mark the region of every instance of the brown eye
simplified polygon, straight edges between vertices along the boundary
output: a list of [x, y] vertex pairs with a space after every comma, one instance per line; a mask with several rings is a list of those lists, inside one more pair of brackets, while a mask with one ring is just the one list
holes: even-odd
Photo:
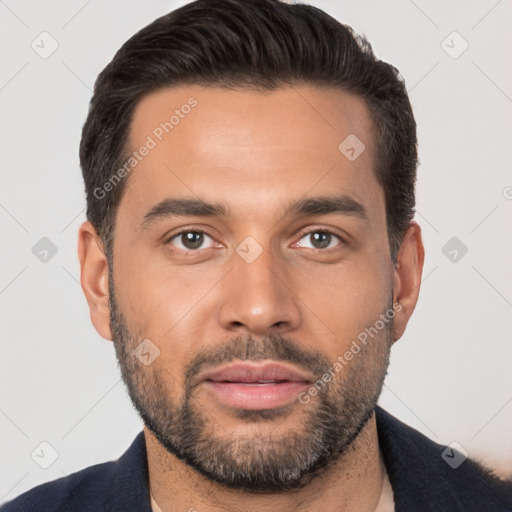
[[[204, 232], [195, 230], [188, 230], [177, 234], [170, 239], [169, 243], [182, 250], [195, 250], [208, 248], [213, 245], [213, 239], [209, 235]], [[208, 243], [207, 247], [203, 247], [206, 241]]]
[[303, 247], [315, 249], [325, 249], [333, 247], [340, 244], [341, 240], [340, 237], [328, 231], [317, 230], [308, 233], [303, 236], [298, 243], [298, 247]]
[[320, 232], [316, 232], [309, 235], [311, 243], [315, 248], [322, 249], [328, 247], [330, 243], [332, 237], [330, 233]]

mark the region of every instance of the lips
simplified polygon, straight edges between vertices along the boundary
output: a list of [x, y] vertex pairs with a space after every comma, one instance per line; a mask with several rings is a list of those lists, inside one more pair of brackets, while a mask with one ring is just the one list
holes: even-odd
[[313, 378], [311, 374], [280, 363], [268, 363], [258, 364], [245, 362], [239, 363], [232, 363], [226, 366], [209, 371], [202, 375], [200, 380], [205, 381], [233, 383], [260, 384], [265, 384], [281, 382], [306, 382], [311, 383]]
[[271, 409], [284, 406], [296, 401], [300, 392], [311, 385], [314, 380], [314, 376], [308, 372], [303, 371], [286, 364], [271, 362], [258, 363], [250, 362], [237, 362], [204, 372], [198, 376], [198, 383], [208, 390], [221, 404], [240, 409], [255, 410]]

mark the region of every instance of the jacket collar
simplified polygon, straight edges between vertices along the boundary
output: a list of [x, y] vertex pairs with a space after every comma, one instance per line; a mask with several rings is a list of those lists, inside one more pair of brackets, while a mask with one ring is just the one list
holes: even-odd
[[[478, 503], [499, 504], [494, 510], [507, 510], [503, 501], [498, 495], [483, 471], [473, 461], [467, 460], [455, 471], [442, 459], [442, 453], [445, 447], [435, 443], [420, 433], [396, 419], [378, 406], [376, 412], [377, 428], [380, 448], [393, 490], [396, 512], [435, 512], [459, 510], [478, 510]], [[152, 512], [149, 491], [149, 478], [147, 454], [144, 433], [142, 430], [125, 453], [115, 463], [117, 467], [112, 487], [105, 509], [114, 512], [125, 512], [129, 510], [136, 510], [140, 512]]]

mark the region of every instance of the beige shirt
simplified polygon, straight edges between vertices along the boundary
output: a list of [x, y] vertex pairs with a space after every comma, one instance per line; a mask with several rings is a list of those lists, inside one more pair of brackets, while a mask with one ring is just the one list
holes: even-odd
[[[385, 470], [384, 474], [384, 478], [383, 485], [380, 498], [375, 512], [394, 512], [395, 509], [394, 504], [394, 499], [393, 492], [387, 471]], [[164, 512], [159, 506], [151, 493], [150, 492], [151, 500], [151, 506], [153, 512]]]
[[393, 512], [395, 511], [393, 490], [390, 482], [388, 474], [386, 469], [384, 467], [384, 479], [380, 498], [375, 512]]

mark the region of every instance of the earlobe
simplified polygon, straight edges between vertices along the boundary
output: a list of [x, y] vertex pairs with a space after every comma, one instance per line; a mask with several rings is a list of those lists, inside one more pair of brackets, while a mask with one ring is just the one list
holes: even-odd
[[415, 308], [418, 299], [424, 260], [424, 249], [421, 234], [421, 229], [419, 225], [413, 221], [406, 232], [399, 250], [394, 276], [394, 304], [397, 305], [394, 326], [394, 341], [398, 340], [404, 333], [408, 322]]
[[84, 222], [79, 229], [78, 249], [81, 271], [80, 282], [89, 307], [91, 320], [98, 333], [104, 338], [108, 340], [112, 340], [110, 325], [109, 290], [108, 279], [108, 262], [101, 239], [90, 222]]

